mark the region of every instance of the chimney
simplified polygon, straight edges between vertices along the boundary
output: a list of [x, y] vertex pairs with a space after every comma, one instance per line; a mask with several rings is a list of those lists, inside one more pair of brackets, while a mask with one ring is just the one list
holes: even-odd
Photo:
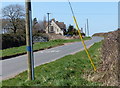
[[55, 19], [54, 18], [51, 20], [55, 22]]

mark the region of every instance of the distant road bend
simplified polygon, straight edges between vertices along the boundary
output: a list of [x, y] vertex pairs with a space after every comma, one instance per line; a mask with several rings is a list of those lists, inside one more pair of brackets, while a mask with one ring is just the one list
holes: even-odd
[[[36, 52], [34, 52], [35, 67], [41, 65], [41, 64], [50, 63], [48, 62], [54, 61], [61, 58], [62, 57], [66, 56], [67, 55], [75, 53], [84, 49], [82, 43], [80, 42], [75, 42], [75, 43], [64, 45], [49, 49]], [[2, 81], [3, 80], [13, 77], [18, 74], [26, 70], [27, 70], [27, 55], [20, 55], [22, 56], [15, 57], [8, 59], [4, 60], [0, 60], [2, 61], [2, 72], [0, 72], [2, 77]], [[95, 43], [100, 41], [104, 39], [101, 37], [94, 37], [90, 40], [85, 41], [85, 43], [88, 49], [88, 47], [89, 47]]]

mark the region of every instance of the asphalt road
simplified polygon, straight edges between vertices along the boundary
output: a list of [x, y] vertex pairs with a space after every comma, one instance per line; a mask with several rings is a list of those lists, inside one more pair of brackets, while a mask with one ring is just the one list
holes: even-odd
[[[35, 66], [38, 66], [42, 64], [48, 63], [52, 61], [56, 60], [67, 55], [76, 53], [77, 52], [81, 50], [83, 50], [83, 46], [81, 42], [77, 42], [75, 43], [68, 44], [66, 45], [60, 46], [53, 48], [45, 50], [39, 51], [34, 53], [34, 57], [35, 61], [33, 62], [35, 62]], [[24, 55], [20, 56], [4, 60], [1, 60], [0, 64], [2, 61], [2, 70], [0, 71], [1, 75], [0, 75], [2, 79], [3, 80], [13, 77], [18, 74], [26, 70], [27, 70], [27, 55]], [[95, 43], [96, 42], [98, 42], [102, 40], [104, 38], [98, 37], [94, 37], [90, 40], [85, 41], [86, 46], [89, 47]]]

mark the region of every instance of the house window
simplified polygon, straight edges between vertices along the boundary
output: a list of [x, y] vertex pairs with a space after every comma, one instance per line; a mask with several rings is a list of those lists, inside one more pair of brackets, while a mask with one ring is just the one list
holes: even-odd
[[50, 29], [51, 32], [55, 31], [53, 30], [53, 26], [51, 26]]
[[59, 29], [57, 29], [57, 32], [59, 32]]

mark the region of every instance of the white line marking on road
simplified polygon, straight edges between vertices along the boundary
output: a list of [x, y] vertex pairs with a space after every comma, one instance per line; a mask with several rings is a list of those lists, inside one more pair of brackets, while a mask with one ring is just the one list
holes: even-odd
[[42, 51], [39, 53], [57, 53], [61, 51], [59, 50], [51, 50], [47, 51]]

